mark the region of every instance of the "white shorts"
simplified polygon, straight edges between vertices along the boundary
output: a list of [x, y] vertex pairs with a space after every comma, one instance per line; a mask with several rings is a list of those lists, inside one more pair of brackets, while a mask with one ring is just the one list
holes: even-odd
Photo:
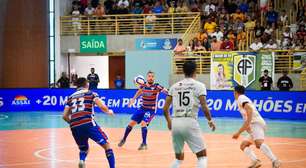
[[251, 123], [250, 127], [250, 131], [248, 131], [248, 133], [246, 137], [246, 139], [251, 141], [260, 140], [258, 139], [264, 140], [265, 134], [265, 126], [259, 123]]
[[184, 153], [183, 152], [183, 150], [185, 142], [186, 142], [193, 153], [197, 153], [205, 149], [206, 148], [202, 138], [202, 132], [197, 120], [193, 118], [182, 117], [180, 118], [173, 118], [172, 121], [172, 136], [173, 148], [176, 154]]

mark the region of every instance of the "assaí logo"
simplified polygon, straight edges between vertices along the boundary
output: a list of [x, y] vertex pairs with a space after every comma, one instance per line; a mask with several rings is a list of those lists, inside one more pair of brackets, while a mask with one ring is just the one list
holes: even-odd
[[19, 106], [30, 105], [30, 100], [25, 96], [21, 95], [17, 95], [12, 102], [12, 106], [13, 105]]

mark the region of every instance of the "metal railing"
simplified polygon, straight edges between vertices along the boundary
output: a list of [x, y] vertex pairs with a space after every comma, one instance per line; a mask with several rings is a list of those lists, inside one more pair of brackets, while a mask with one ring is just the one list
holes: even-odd
[[306, 90], [306, 70], [305, 70], [301, 73], [300, 80], [300, 86], [301, 90]]
[[197, 15], [191, 23], [188, 28], [184, 33], [182, 37], [183, 42], [185, 42], [185, 44], [183, 45], [188, 45], [189, 41], [191, 41], [195, 36], [196, 38], [197, 33], [199, 33], [201, 28], [201, 20], [200, 15]]
[[[173, 74], [181, 74], [183, 73], [182, 66], [185, 60], [192, 60], [196, 62], [197, 64], [198, 69], [197, 70], [197, 74], [209, 74], [210, 72], [211, 60], [211, 56], [212, 52], [208, 51], [199, 51], [195, 52], [186, 52], [178, 54], [173, 53], [172, 61], [173, 65], [172, 64], [173, 69], [172, 70]], [[289, 71], [289, 73], [301, 73], [301, 71], [298, 71], [294, 70], [293, 63], [294, 58], [293, 53], [294, 52], [306, 52], [306, 50], [300, 51], [302, 50], [296, 51], [298, 50], [273, 50], [275, 57], [275, 73], [281, 73], [285, 69]], [[233, 51], [236, 52], [242, 52], [240, 51]], [[305, 78], [305, 83], [306, 81], [306, 76]], [[247, 51], [242, 51], [245, 52]]]
[[112, 15], [106, 15], [102, 17], [92, 16], [63, 16], [60, 18], [61, 32], [61, 36], [70, 35], [89, 35], [100, 34], [113, 35], [136, 34], [170, 34], [185, 33], [186, 31], [194, 21], [195, 19], [199, 17], [200, 13], [175, 13], [171, 14], [142, 14]]

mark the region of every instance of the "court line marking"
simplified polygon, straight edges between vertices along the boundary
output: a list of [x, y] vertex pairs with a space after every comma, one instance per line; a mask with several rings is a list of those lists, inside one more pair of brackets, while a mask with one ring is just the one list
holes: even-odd
[[[45, 160], [53, 161], [58, 162], [76, 163], [79, 161], [77, 160], [66, 160], [54, 158], [47, 157], [40, 154], [42, 152], [51, 150], [51, 148], [45, 148], [40, 150], [39, 150], [34, 153], [34, 156]], [[245, 164], [223, 164], [217, 163], [215, 164], [210, 164], [210, 165], [215, 167], [228, 166], [241, 166]], [[148, 157], [153, 156], [159, 156], [171, 154], [173, 155], [175, 153], [171, 152], [166, 152], [162, 153], [155, 153], [147, 155]], [[120, 159], [133, 158], [144, 155], [142, 154], [138, 154], [140, 155], [127, 156], [129, 155], [123, 156], [118, 156], [115, 158]], [[293, 163], [306, 161], [306, 157], [305, 159], [294, 160], [282, 161], [284, 163]], [[98, 159], [97, 158], [91, 158], [87, 160], [92, 160], [88, 163], [93, 164], [101, 164], [101, 161], [93, 161]], [[225, 148], [216, 148], [210, 149], [210, 151], [225, 150], [231, 149], [234, 147], [227, 147]], [[118, 162], [119, 165], [124, 166], [124, 165], [129, 166], [133, 166], [135, 167], [142, 166], [144, 165], [132, 164], [119, 164]], [[293, 144], [293, 145], [297, 143], [292, 142], [294, 143], [286, 142], [288, 143], [275, 143], [270, 145], [277, 145], [286, 144], [288, 145]], [[66, 148], [75, 148], [75, 146], [64, 146], [60, 147], [56, 147], [57, 149]], [[148, 164], [145, 166], [154, 167], [159, 166], [161, 165], [150, 164], [149, 166]], [[192, 153], [191, 151], [187, 151], [184, 153]]]
[[9, 116], [8, 115], [0, 114], [0, 120], [4, 120], [9, 118]]

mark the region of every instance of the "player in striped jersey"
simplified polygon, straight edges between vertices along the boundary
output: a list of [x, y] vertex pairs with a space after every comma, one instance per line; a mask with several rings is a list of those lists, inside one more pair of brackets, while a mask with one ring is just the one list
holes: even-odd
[[66, 103], [63, 115], [63, 119], [70, 124], [71, 131], [74, 138], [78, 146], [80, 151], [79, 156], [80, 157], [79, 168], [85, 168], [85, 160], [87, 156], [89, 148], [88, 141], [89, 137], [91, 139], [103, 147], [105, 151], [109, 164], [109, 168], [115, 168], [115, 160], [113, 151], [111, 148], [106, 135], [101, 129], [98, 125], [94, 119], [94, 103], [104, 112], [109, 115], [113, 115], [113, 111], [103, 104], [96, 93], [87, 89], [89, 88], [88, 81], [84, 78], [79, 78], [76, 83], [77, 85], [77, 91], [70, 96], [69, 97]]
[[131, 107], [139, 96], [142, 96], [142, 104], [140, 108], [132, 115], [131, 120], [127, 127], [126, 128], [124, 135], [118, 146], [121, 147], [125, 144], [127, 138], [132, 129], [135, 125], [139, 124], [141, 125], [142, 135], [142, 142], [138, 150], [143, 150], [147, 149], [147, 131], [148, 133], [147, 127], [153, 118], [156, 112], [156, 105], [158, 96], [160, 92], [166, 93], [167, 95], [167, 90], [162, 86], [157, 83], [154, 82], [155, 76], [154, 77], [154, 72], [150, 71], [147, 74], [147, 82], [139, 88], [139, 89], [131, 100], [129, 104], [129, 107]]

